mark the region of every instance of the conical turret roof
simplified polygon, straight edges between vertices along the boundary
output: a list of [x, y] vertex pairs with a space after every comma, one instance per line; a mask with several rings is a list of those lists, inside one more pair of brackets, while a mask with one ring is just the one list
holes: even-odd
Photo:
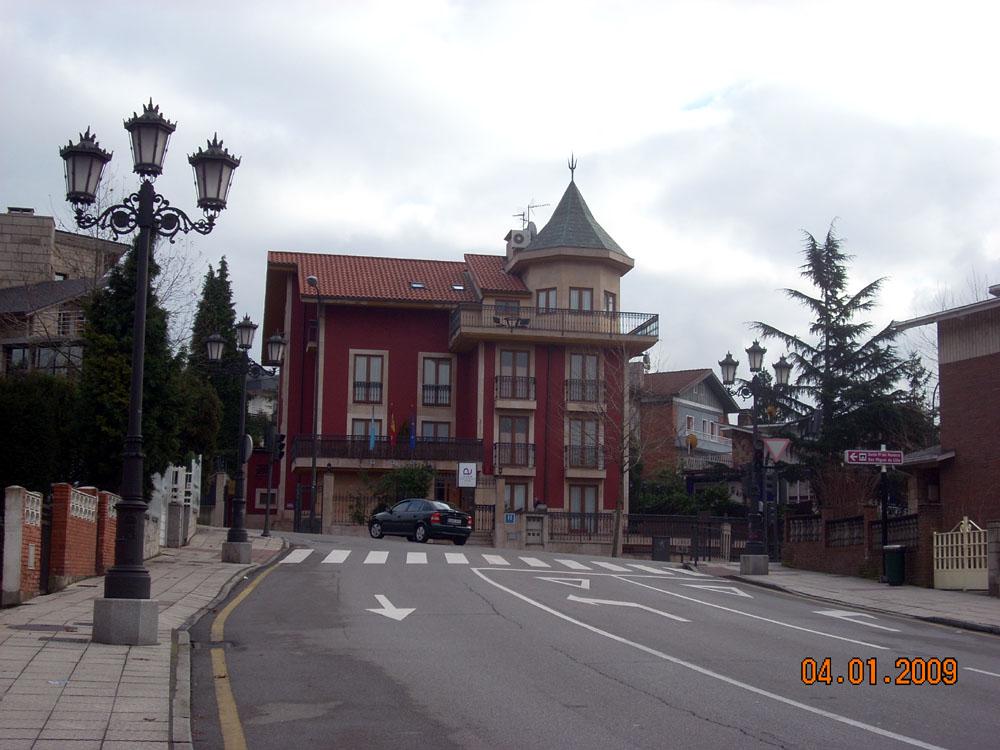
[[575, 183], [571, 181], [548, 222], [530, 244], [527, 251], [564, 247], [571, 248], [592, 248], [615, 252], [627, 256], [625, 252], [596, 221]]

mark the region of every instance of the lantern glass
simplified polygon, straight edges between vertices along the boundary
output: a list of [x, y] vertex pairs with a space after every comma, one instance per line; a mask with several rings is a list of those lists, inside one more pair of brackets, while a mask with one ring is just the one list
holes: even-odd
[[247, 314], [242, 321], [236, 325], [237, 339], [237, 347], [244, 351], [248, 350], [252, 347], [255, 332], [258, 326], [249, 319]]
[[64, 161], [67, 200], [75, 204], [92, 204], [95, 200], [104, 166], [111, 158], [111, 154], [101, 149], [88, 127], [87, 133], [80, 135], [80, 141], [75, 145], [71, 144], [60, 149], [60, 155]]
[[783, 354], [774, 365], [776, 384], [779, 386], [784, 386], [788, 384], [790, 377], [791, 370], [793, 369], [792, 365], [787, 360]]
[[200, 149], [188, 158], [193, 169], [198, 197], [197, 205], [207, 212], [218, 212], [226, 208], [228, 195], [235, 169], [240, 163], [240, 159], [232, 156], [215, 135], [208, 143], [208, 150]]
[[763, 360], [766, 349], [760, 346], [759, 342], [755, 340], [752, 345], [745, 350], [748, 356], [750, 371], [755, 373], [760, 372], [763, 367]]
[[161, 173], [169, 139], [176, 128], [176, 123], [172, 123], [165, 119], [150, 99], [149, 104], [143, 106], [143, 113], [139, 115], [134, 113], [132, 118], [124, 123], [124, 127], [130, 134], [135, 173], [153, 178]]
[[721, 371], [723, 383], [728, 386], [735, 382], [736, 371], [739, 363], [732, 357], [731, 352], [727, 352], [726, 357], [718, 363]]
[[278, 364], [283, 363], [283, 358], [285, 346], [285, 341], [283, 335], [279, 333], [268, 338], [267, 345], [267, 356], [268, 362]]
[[225, 344], [225, 339], [217, 333], [207, 337], [206, 342], [207, 353], [209, 361], [214, 362], [220, 362]]

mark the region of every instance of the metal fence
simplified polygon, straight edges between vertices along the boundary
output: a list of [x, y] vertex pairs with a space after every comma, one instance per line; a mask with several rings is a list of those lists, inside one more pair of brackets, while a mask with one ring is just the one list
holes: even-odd
[[633, 553], [644, 553], [648, 548], [651, 552], [654, 537], [668, 538], [670, 553], [683, 558], [737, 560], [745, 548], [747, 535], [747, 523], [745, 519], [714, 516], [659, 515], [629, 514], [626, 518], [623, 546]]
[[615, 516], [611, 513], [578, 513], [555, 511], [549, 511], [547, 515], [549, 523], [549, 538], [553, 541], [586, 542], [596, 542], [611, 543], [613, 539], [614, 522]]
[[335, 495], [330, 506], [330, 514], [329, 523], [339, 525], [366, 525], [369, 519], [379, 506], [388, 505], [384, 500], [371, 496], [345, 494], [347, 495]]

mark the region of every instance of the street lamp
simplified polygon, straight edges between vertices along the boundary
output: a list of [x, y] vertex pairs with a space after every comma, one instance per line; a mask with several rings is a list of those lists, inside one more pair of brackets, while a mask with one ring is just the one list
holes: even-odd
[[[283, 457], [283, 451], [284, 435], [275, 433], [272, 426], [267, 477], [267, 488], [265, 498], [265, 517], [261, 537], [270, 537], [270, 513], [273, 473], [273, 466], [275, 459]], [[266, 361], [270, 364], [278, 363], [280, 367], [283, 363], [285, 340], [283, 334], [277, 333], [268, 338], [265, 349], [266, 355]]]
[[[757, 399], [764, 393], [765, 383], [763, 376], [763, 361], [766, 350], [756, 339], [751, 346], [746, 348], [752, 379], [736, 385], [736, 374], [739, 362], [732, 357], [731, 351], [719, 363], [723, 383], [733, 394], [743, 398], [752, 398], [751, 418], [752, 422], [752, 447], [753, 451], [751, 480], [752, 494], [752, 506], [748, 518], [748, 538], [746, 548], [746, 555], [762, 555], [766, 553], [763, 538], [763, 530], [759, 504], [764, 497], [763, 450], [760, 442]], [[776, 386], [783, 387], [789, 382], [792, 365], [782, 356], [774, 366]]]
[[317, 310], [316, 325], [316, 344], [313, 403], [314, 408], [313, 421], [313, 433], [311, 467], [311, 488], [309, 533], [315, 533], [316, 496], [318, 487], [317, 478], [318, 445], [320, 438], [319, 429], [319, 389], [320, 367], [320, 330], [322, 303], [319, 292], [317, 276], [309, 275], [306, 280], [307, 284], [315, 290]]
[[[73, 206], [77, 225], [81, 228], [99, 227], [119, 237], [132, 234], [138, 228], [130, 392], [127, 435], [124, 442], [121, 493], [123, 499], [118, 503], [114, 564], [105, 577], [104, 599], [95, 600], [93, 637], [96, 642], [146, 646], [157, 642], [157, 604], [150, 600], [150, 575], [144, 564], [143, 546], [146, 502], [143, 496], [143, 463], [141, 421], [149, 257], [153, 234], [175, 241], [176, 234], [194, 231], [204, 235], [210, 233], [220, 212], [225, 209], [232, 176], [241, 159], [230, 155], [216, 138], [188, 159], [196, 175], [199, 205], [206, 218], [194, 221], [154, 191], [153, 182], [162, 171], [169, 138], [176, 128], [151, 101], [123, 124], [130, 136], [135, 173], [141, 177], [140, 190], [96, 215], [86, 213], [94, 203], [104, 167], [113, 155], [101, 148], [89, 127], [78, 142], [59, 149], [65, 164], [66, 198]], [[212, 185], [198, 175], [226, 175]]]

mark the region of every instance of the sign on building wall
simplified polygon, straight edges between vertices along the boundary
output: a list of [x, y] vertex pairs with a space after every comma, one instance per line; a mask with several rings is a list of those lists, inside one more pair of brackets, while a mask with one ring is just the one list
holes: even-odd
[[458, 487], [462, 488], [466, 487], [473, 488], [477, 487], [477, 467], [476, 463], [459, 463], [458, 468]]

